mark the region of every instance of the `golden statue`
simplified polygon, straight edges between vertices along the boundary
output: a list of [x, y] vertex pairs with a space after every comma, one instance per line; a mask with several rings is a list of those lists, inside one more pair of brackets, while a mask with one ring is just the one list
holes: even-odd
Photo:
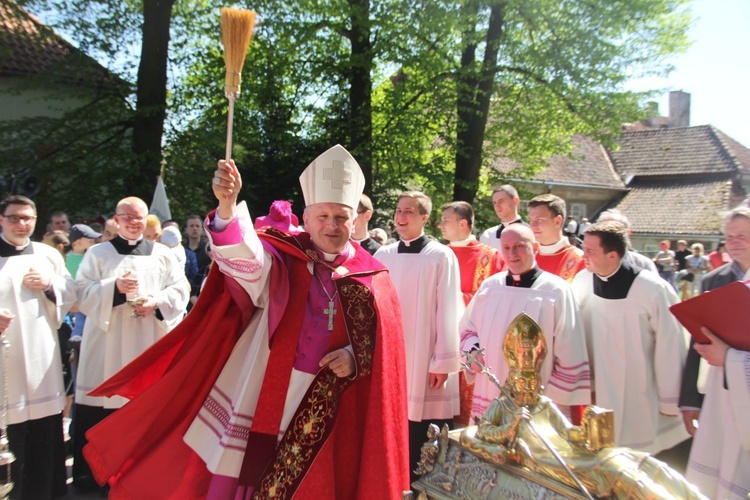
[[460, 435], [460, 446], [487, 462], [506, 467], [520, 467], [541, 476], [555, 480], [581, 492], [587, 498], [597, 497], [639, 499], [698, 499], [705, 498], [678, 473], [646, 453], [613, 446], [614, 415], [611, 411], [592, 406], [586, 407], [581, 426], [573, 426], [553, 402], [542, 394], [540, 370], [548, 349], [540, 327], [524, 312], [514, 319], [505, 337], [503, 351], [510, 370], [504, 386], [476, 359], [476, 355], [468, 355], [469, 362], [479, 364], [482, 369], [501, 389], [501, 395], [491, 403], [476, 426], [466, 428]]

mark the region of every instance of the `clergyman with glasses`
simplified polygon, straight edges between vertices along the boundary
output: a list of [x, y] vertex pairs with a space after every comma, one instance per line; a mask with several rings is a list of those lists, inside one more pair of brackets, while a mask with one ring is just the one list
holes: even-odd
[[0, 205], [2, 234], [0, 238], [0, 333], [4, 342], [9, 342], [0, 351], [0, 402], [7, 406], [7, 412], [3, 411], [3, 424], [7, 424], [9, 447], [16, 459], [10, 466], [13, 485], [12, 498], [27, 499], [52, 498], [66, 493], [62, 413], [66, 401], [57, 331], [65, 315], [76, 299], [75, 284], [67, 271], [61, 254], [51, 246], [30, 241], [35, 228], [37, 216], [35, 202], [23, 196], [13, 195], [4, 199]]
[[82, 491], [98, 488], [91, 475], [91, 471], [82, 454], [86, 431], [125, 404], [127, 400], [119, 396], [108, 398], [92, 397], [86, 394], [114, 374], [164, 336], [181, 321], [188, 301], [190, 289], [183, 267], [177, 263], [168, 247], [143, 238], [148, 208], [144, 201], [135, 197], [128, 197], [117, 203], [115, 219], [119, 226], [119, 234], [109, 241], [91, 247], [86, 253], [76, 276], [79, 289], [79, 308], [87, 317], [82, 340], [75, 399], [73, 484]]

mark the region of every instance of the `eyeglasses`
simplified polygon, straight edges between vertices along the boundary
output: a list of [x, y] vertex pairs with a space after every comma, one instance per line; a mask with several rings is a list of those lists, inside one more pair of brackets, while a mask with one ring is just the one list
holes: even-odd
[[27, 224], [31, 223], [38, 218], [35, 216], [27, 216], [7, 215], [3, 215], [4, 218], [8, 219], [11, 223], [16, 224], [20, 222]]
[[141, 216], [126, 214], [115, 214], [119, 217], [128, 222], [140, 222], [144, 221], [146, 217], [145, 216]]

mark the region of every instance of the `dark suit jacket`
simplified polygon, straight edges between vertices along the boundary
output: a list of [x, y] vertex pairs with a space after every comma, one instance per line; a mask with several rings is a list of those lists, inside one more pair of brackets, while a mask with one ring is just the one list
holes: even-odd
[[[698, 392], [697, 385], [698, 373], [700, 361], [700, 355], [692, 348], [695, 342], [691, 338], [690, 347], [683, 373], [679, 406], [682, 408], [702, 408], [703, 395]], [[701, 291], [709, 291], [729, 284], [737, 280], [736, 276], [731, 268], [731, 264], [726, 264], [705, 275], [701, 283]]]

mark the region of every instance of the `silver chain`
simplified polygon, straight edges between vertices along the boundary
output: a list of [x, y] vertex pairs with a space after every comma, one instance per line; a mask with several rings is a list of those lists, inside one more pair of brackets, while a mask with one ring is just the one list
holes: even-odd
[[335, 297], [338, 295], [338, 291], [335, 287], [335, 283], [334, 282], [334, 287], [335, 291], [333, 295], [331, 295], [328, 293], [322, 280], [317, 272], [313, 271], [313, 274], [317, 277], [326, 296], [329, 300], [330, 302], [334, 302]]

